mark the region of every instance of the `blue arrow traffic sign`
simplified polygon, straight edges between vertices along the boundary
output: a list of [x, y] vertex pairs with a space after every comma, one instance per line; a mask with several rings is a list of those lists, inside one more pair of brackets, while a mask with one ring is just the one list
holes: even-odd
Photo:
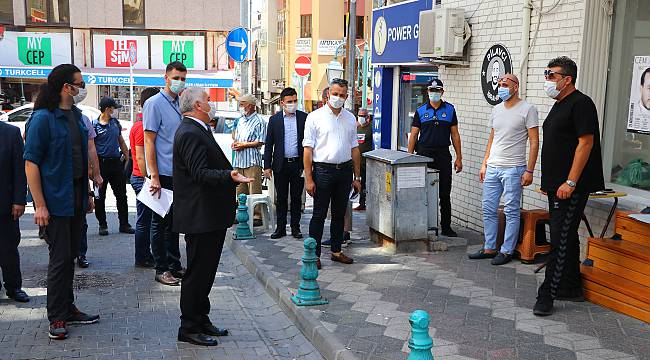
[[246, 29], [241, 27], [239, 27], [231, 30], [228, 35], [226, 41], [226, 48], [227, 52], [232, 59], [237, 62], [245, 62], [248, 50], [248, 45], [249, 41], [248, 37], [248, 33]]

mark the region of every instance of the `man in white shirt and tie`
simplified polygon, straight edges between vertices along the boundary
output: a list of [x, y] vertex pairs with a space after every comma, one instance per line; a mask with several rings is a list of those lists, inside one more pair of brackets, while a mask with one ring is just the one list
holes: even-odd
[[352, 264], [354, 260], [341, 252], [341, 246], [343, 238], [344, 218], [351, 188], [356, 192], [361, 192], [360, 161], [361, 157], [356, 136], [356, 119], [354, 115], [342, 107], [348, 95], [348, 84], [346, 80], [340, 79], [335, 79], [331, 82], [327, 105], [309, 114], [306, 121], [303, 144], [304, 148], [304, 164], [306, 191], [314, 198], [314, 208], [308, 235], [317, 241], [316, 255], [318, 256], [317, 266], [320, 270], [321, 241], [323, 234], [324, 224], [330, 201], [332, 205], [330, 233], [331, 237], [331, 260], [346, 264]]

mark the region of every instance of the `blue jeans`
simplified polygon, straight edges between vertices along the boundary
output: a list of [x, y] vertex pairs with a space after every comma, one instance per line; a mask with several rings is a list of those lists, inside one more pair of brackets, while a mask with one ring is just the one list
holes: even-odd
[[[135, 262], [142, 263], [148, 261], [153, 261], [153, 256], [150, 249], [150, 237], [151, 217], [152, 211], [145, 205], [139, 201], [136, 201], [136, 211], [137, 209], [135, 232]], [[144, 178], [142, 177], [131, 175], [130, 182], [137, 196], [141, 190], [144, 183]]]
[[519, 234], [520, 218], [520, 206], [522, 191], [521, 178], [526, 168], [525, 166], [513, 167], [508, 168], [504, 167], [500, 168], [488, 166], [483, 185], [483, 193], [482, 204], [484, 227], [485, 242], [484, 249], [489, 250], [496, 250], [496, 245], [498, 229], [498, 208], [502, 194], [504, 198], [504, 212], [506, 219], [504, 242], [500, 250], [501, 253], [512, 254], [516, 246]]
[[[180, 259], [181, 257], [179, 247], [179, 234], [172, 231], [173, 217], [173, 207], [164, 218], [152, 211], [151, 214], [151, 223], [150, 234], [151, 248], [155, 264], [156, 273], [161, 274], [167, 271], [178, 271], [182, 269]], [[173, 178], [169, 176], [164, 176], [160, 175], [161, 187], [173, 191]]]

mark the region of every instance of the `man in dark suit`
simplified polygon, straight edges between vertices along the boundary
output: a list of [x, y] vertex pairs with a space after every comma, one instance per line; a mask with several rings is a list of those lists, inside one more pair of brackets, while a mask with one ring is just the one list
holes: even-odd
[[[28, 302], [30, 297], [21, 289], [22, 285], [18, 247], [20, 240], [19, 219], [25, 212], [27, 186], [24, 168], [23, 151], [24, 147], [19, 128], [0, 121], [0, 173], [4, 174], [0, 178], [0, 264], [7, 296], [19, 302]], [[0, 282], [0, 289], [3, 283]]]
[[264, 172], [266, 178], [271, 179], [275, 174], [274, 183], [276, 194], [276, 209], [277, 227], [271, 238], [276, 239], [286, 236], [287, 214], [288, 205], [287, 201], [290, 193], [291, 199], [291, 233], [293, 237], [298, 239], [303, 238], [300, 229], [301, 206], [302, 194], [304, 186], [303, 167], [303, 149], [302, 144], [307, 113], [297, 110], [297, 94], [295, 89], [288, 87], [281, 92], [280, 99], [283, 110], [277, 113], [270, 118], [267, 131], [264, 154]]
[[215, 327], [208, 317], [210, 310], [209, 294], [214, 281], [222, 250], [227, 229], [233, 225], [236, 205], [234, 198], [237, 184], [251, 181], [232, 169], [228, 160], [214, 139], [208, 125], [215, 112], [208, 101], [208, 94], [201, 88], [192, 87], [185, 90], [180, 97], [180, 108], [184, 117], [175, 134], [173, 148], [174, 213], [173, 224], [173, 231], [185, 234], [187, 258], [187, 269], [182, 279], [180, 304], [181, 312], [181, 324], [178, 334], [178, 340], [204, 346], [215, 346], [219, 344], [215, 337], [228, 335], [228, 330]]

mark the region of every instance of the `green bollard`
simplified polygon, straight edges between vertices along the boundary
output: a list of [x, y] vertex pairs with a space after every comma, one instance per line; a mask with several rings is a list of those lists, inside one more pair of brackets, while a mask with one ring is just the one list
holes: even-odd
[[250, 228], [248, 224], [249, 219], [248, 212], [248, 208], [246, 204], [247, 195], [241, 193], [238, 198], [239, 204], [237, 211], [236, 218], [238, 222], [234, 236], [234, 240], [247, 240], [256, 238], [251, 232]]
[[433, 345], [432, 339], [429, 335], [429, 328], [430, 319], [428, 313], [422, 310], [416, 310], [410, 315], [409, 322], [411, 326], [411, 337], [408, 342], [408, 346], [411, 350], [407, 360], [434, 360], [431, 350]]
[[323, 305], [328, 303], [328, 301], [321, 297], [319, 286], [316, 280], [318, 276], [318, 270], [316, 264], [317, 259], [316, 254], [316, 240], [310, 237], [309, 237], [304, 240], [304, 254], [302, 257], [302, 266], [300, 274], [301, 276], [301, 280], [297, 294], [293, 295], [291, 299], [297, 306], [306, 306]]

